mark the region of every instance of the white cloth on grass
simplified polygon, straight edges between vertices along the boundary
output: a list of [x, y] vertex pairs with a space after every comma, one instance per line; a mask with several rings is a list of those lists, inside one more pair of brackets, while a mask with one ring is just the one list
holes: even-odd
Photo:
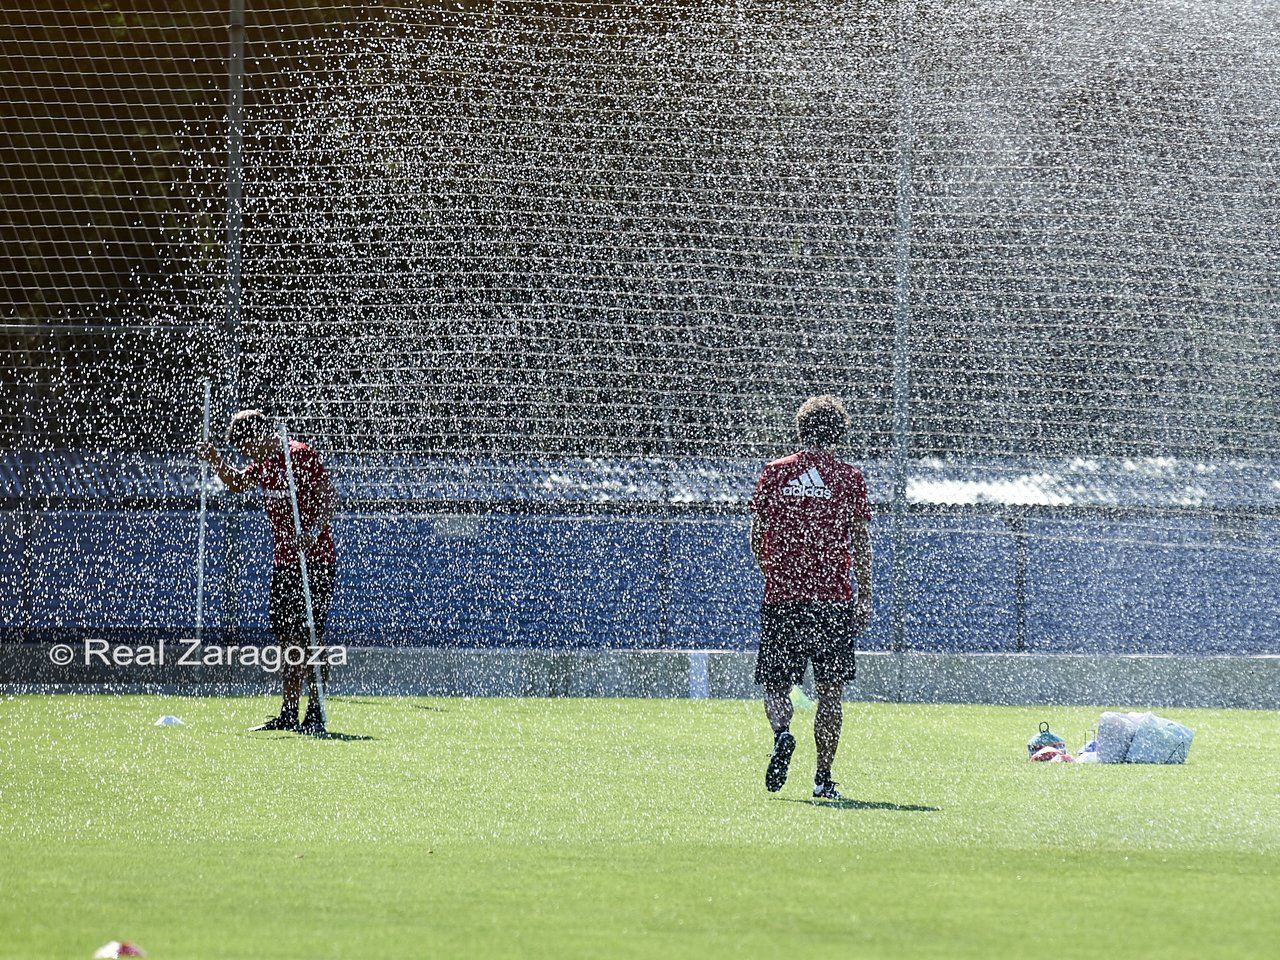
[[1151, 713], [1130, 713], [1104, 712], [1099, 721], [1097, 737], [1097, 745], [1098, 761], [1102, 763], [1118, 763], [1124, 761], [1139, 725]]
[[1194, 733], [1188, 728], [1171, 720], [1149, 714], [1138, 726], [1126, 756], [1126, 762], [1141, 763], [1177, 764], [1185, 761]]
[[1097, 741], [1098, 763], [1181, 763], [1185, 761], [1194, 733], [1185, 726], [1150, 713], [1122, 713], [1108, 712], [1102, 714], [1099, 723]]

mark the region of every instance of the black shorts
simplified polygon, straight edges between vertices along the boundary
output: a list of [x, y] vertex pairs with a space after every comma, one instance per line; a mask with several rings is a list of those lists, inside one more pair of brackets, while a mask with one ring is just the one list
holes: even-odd
[[849, 602], [798, 601], [763, 605], [761, 609], [761, 637], [755, 670], [755, 683], [771, 685], [796, 684], [801, 682], [807, 665], [812, 661], [815, 683], [849, 683], [855, 678], [855, 659], [854, 604]]
[[[281, 647], [299, 646], [306, 647], [310, 643], [300, 565], [275, 565], [272, 575], [270, 597], [270, 623], [277, 642]], [[333, 593], [336, 565], [331, 563], [308, 563], [308, 577], [311, 589], [313, 613], [316, 629], [317, 643], [322, 645], [324, 629]]]

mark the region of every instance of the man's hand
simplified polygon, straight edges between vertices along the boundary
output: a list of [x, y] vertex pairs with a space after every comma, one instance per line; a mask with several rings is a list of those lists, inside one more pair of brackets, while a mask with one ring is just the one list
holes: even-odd
[[207, 440], [197, 444], [195, 449], [198, 457], [211, 465], [221, 482], [231, 491], [235, 493], [242, 493], [248, 490], [253, 485], [246, 470], [236, 470], [226, 463], [212, 443]]
[[871, 598], [861, 598], [856, 602], [853, 614], [853, 629], [856, 636], [864, 635], [869, 627], [872, 617], [872, 605]]

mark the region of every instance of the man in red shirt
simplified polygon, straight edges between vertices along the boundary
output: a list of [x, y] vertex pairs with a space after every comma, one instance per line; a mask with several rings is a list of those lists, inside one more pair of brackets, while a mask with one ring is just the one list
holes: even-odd
[[[316, 734], [325, 732], [313, 667], [307, 665], [306, 651], [310, 644], [298, 551], [305, 550], [317, 644], [322, 642], [324, 627], [333, 592], [337, 556], [330, 526], [336, 505], [335, 491], [319, 456], [307, 444], [291, 439], [289, 445], [303, 534], [299, 541], [294, 524], [283, 445], [261, 410], [243, 410], [232, 417], [226, 440], [249, 464], [241, 470], [227, 464], [212, 444], [205, 444], [201, 452], [231, 492], [244, 492], [257, 485], [263, 492], [265, 510], [274, 541], [274, 564], [270, 592], [270, 618], [272, 630], [281, 649], [283, 701], [280, 713], [253, 730], [288, 730]], [[309, 677], [308, 711], [301, 725], [298, 721], [303, 676]]]
[[[871, 513], [865, 480], [859, 470], [835, 457], [830, 448], [844, 439], [850, 427], [849, 415], [836, 396], [810, 397], [796, 413], [797, 431], [806, 449], [765, 465], [751, 499], [750, 545], [766, 581], [761, 616], [761, 636], [754, 681], [764, 687], [766, 713], [774, 732], [774, 748], [766, 773], [766, 789], [777, 792], [784, 785], [796, 740], [788, 730], [792, 716], [791, 691], [812, 661], [818, 702], [814, 726], [817, 761], [813, 797], [840, 799], [831, 771], [841, 734], [843, 688], [855, 678], [855, 638], [866, 630], [871, 618], [871, 547], [868, 529]], [[857, 580], [856, 596], [850, 582], [851, 567]]]

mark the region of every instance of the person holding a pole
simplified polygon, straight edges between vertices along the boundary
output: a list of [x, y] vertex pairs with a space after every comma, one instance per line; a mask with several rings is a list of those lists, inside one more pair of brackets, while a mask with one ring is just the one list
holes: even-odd
[[[841, 735], [843, 687], [855, 678], [855, 639], [866, 630], [871, 620], [872, 558], [868, 525], [872, 515], [864, 476], [856, 467], [837, 458], [831, 449], [846, 437], [851, 418], [837, 397], [826, 395], [808, 398], [796, 413], [797, 433], [805, 449], [764, 466], [751, 500], [750, 546], [764, 577], [765, 590], [761, 612], [761, 635], [754, 680], [763, 687], [765, 712], [774, 733], [773, 752], [766, 770], [765, 787], [775, 793], [784, 785], [796, 742], [788, 727], [792, 718], [791, 692], [812, 662], [817, 698], [814, 733], [817, 758], [813, 797], [840, 800], [831, 771]], [[856, 593], [850, 581], [851, 569], [856, 580]]]
[[[240, 470], [228, 464], [210, 442], [202, 445], [201, 456], [209, 462], [225, 486], [233, 492], [244, 492], [257, 485], [263, 492], [265, 510], [274, 541], [274, 564], [270, 590], [270, 622], [282, 653], [282, 705], [279, 714], [253, 730], [287, 730], [323, 735], [326, 723], [320, 669], [308, 667], [307, 647], [320, 646], [334, 585], [337, 555], [330, 524], [337, 504], [334, 488], [318, 454], [304, 442], [288, 439], [284, 429], [277, 433], [261, 410], [242, 410], [232, 417], [226, 440], [249, 464]], [[301, 725], [298, 718], [304, 674], [309, 680], [308, 709]]]

